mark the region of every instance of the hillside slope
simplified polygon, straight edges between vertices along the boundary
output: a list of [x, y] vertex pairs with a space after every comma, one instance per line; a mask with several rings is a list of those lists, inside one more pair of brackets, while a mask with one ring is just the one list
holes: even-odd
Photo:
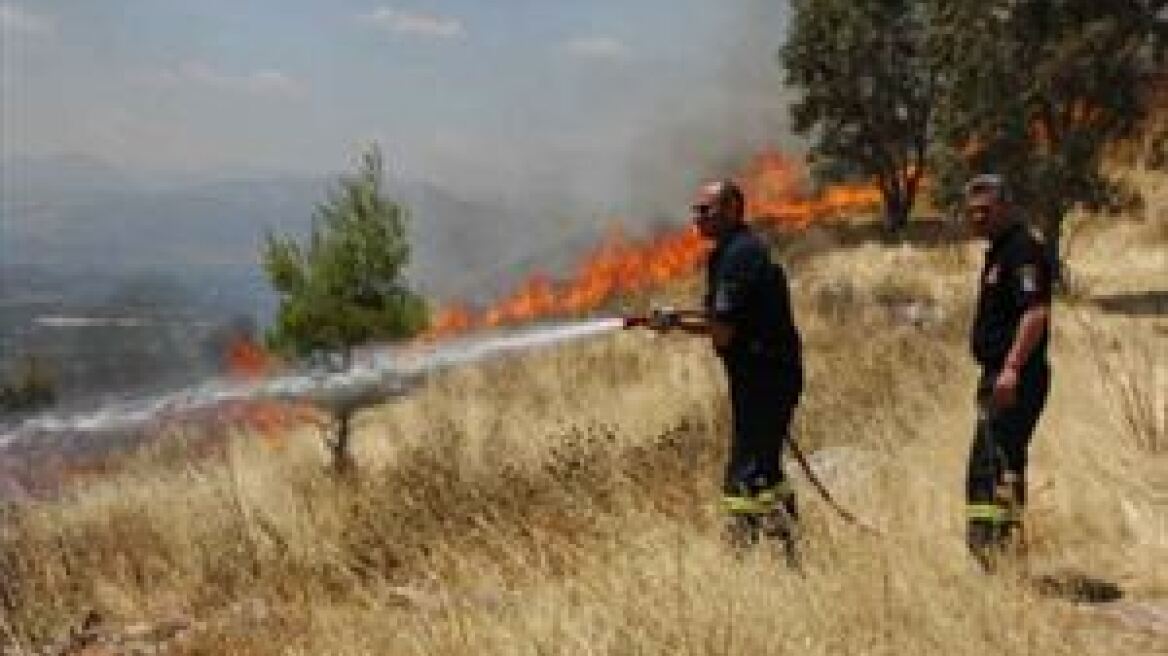
[[[859, 245], [800, 260], [793, 273], [797, 312], [807, 345], [808, 385], [795, 434], [808, 450], [817, 449], [824, 478], [842, 503], [885, 533], [878, 538], [841, 523], [815, 495], [791, 462], [806, 519], [803, 575], [789, 572], [765, 549], [738, 560], [721, 544], [716, 497], [728, 415], [718, 363], [700, 342], [630, 333], [448, 373], [402, 402], [371, 410], [358, 418], [360, 478], [342, 485], [323, 474], [318, 437], [309, 426], [274, 443], [239, 434], [222, 459], [192, 465], [181, 457], [181, 437], [140, 456], [125, 473], [53, 503], [6, 508], [0, 530], [0, 637], [14, 654], [55, 643], [58, 653], [127, 653], [151, 647], [178, 654], [741, 654], [745, 653], [1154, 654], [1168, 647], [1168, 486], [1166, 265], [1168, 212], [1162, 178], [1147, 178], [1152, 200], [1141, 218], [1077, 217], [1071, 246], [1072, 294], [1055, 308], [1054, 391], [1034, 444], [1028, 562], [990, 579], [976, 571], [962, 548], [962, 482], [973, 417], [973, 367], [963, 344], [978, 248]], [[1127, 594], [1122, 602], [1094, 607], [1038, 593], [1029, 577], [1068, 569], [1119, 584]], [[693, 297], [696, 280], [665, 292], [673, 298]]]

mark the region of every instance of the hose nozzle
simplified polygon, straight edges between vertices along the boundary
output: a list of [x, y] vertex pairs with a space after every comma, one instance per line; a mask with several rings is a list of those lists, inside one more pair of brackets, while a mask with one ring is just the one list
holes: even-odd
[[640, 315], [628, 316], [624, 318], [624, 328], [628, 329], [641, 327], [661, 331], [677, 328], [681, 323], [681, 313], [672, 307], [654, 308], [648, 315]]

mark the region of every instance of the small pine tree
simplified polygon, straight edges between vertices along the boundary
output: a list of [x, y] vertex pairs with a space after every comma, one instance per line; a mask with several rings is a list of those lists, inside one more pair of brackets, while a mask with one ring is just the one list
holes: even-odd
[[[266, 335], [270, 347], [282, 353], [297, 356], [339, 354], [347, 364], [354, 346], [371, 341], [400, 339], [414, 335], [427, 326], [427, 309], [423, 299], [408, 288], [403, 272], [410, 256], [406, 234], [408, 211], [388, 196], [383, 187], [383, 155], [375, 144], [362, 154], [357, 172], [341, 176], [325, 202], [317, 206], [307, 244], [269, 233], [263, 248], [261, 263], [280, 300], [275, 322]], [[333, 446], [335, 464], [341, 467], [348, 465], [348, 422], [355, 408], [335, 408], [339, 426]]]
[[263, 252], [263, 266], [280, 299], [276, 321], [268, 333], [269, 345], [280, 352], [301, 356], [321, 351], [349, 353], [355, 345], [376, 340], [391, 340], [412, 336], [427, 326], [426, 303], [407, 286], [403, 272], [410, 256], [406, 233], [408, 210], [387, 196], [383, 188], [383, 156], [376, 144], [363, 154], [357, 173], [340, 177], [338, 186], [330, 192], [327, 201], [317, 206], [307, 247], [289, 238], [268, 234]]

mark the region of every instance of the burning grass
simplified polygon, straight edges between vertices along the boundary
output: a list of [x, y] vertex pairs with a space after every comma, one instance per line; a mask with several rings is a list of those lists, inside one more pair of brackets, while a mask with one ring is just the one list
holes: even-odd
[[[291, 432], [278, 452], [242, 433], [229, 441], [224, 458], [192, 463], [146, 456], [136, 468], [57, 501], [6, 508], [0, 528], [0, 636], [17, 649], [47, 644], [88, 616], [91, 632], [126, 635], [137, 622], [183, 626], [157, 641], [171, 653], [297, 654], [632, 653], [709, 654], [772, 653], [1158, 653], [1168, 637], [1059, 600], [1044, 598], [1011, 573], [990, 579], [975, 572], [962, 548], [961, 483], [971, 427], [972, 371], [962, 337], [975, 257], [968, 247], [907, 248], [866, 246], [808, 258], [795, 274], [795, 297], [807, 344], [808, 386], [796, 433], [805, 447], [848, 446], [828, 482], [843, 503], [887, 532], [885, 538], [870, 537], [838, 522], [795, 473], [805, 515], [806, 561], [802, 577], [788, 572], [763, 550], [738, 560], [721, 544], [715, 503], [726, 430], [726, 410], [718, 364], [703, 344], [626, 332], [563, 348], [461, 369], [434, 378], [414, 396], [358, 415], [356, 445], [360, 477], [342, 485], [325, 474], [318, 436], [309, 426]], [[1033, 569], [1070, 566], [1119, 582], [1138, 601], [1168, 598], [1165, 456], [1127, 436], [1122, 402], [1096, 372], [1099, 339], [1163, 345], [1157, 317], [1118, 317], [1086, 303], [1056, 311], [1054, 394], [1035, 444], [1030, 560]], [[903, 322], [881, 308], [893, 284], [906, 299], [927, 296], [943, 313], [936, 323]], [[852, 287], [851, 299], [825, 311], [821, 289], [844, 280]], [[1115, 266], [1088, 261], [1082, 267], [1110, 289], [1131, 283], [1114, 278]], [[1115, 375], [1140, 375], [1144, 362], [1114, 357]], [[1151, 255], [1133, 245], [1132, 260]]]
[[[513, 292], [479, 312], [458, 302], [437, 310], [427, 337], [438, 338], [477, 328], [519, 324], [536, 319], [557, 316], [579, 316], [597, 309], [619, 297], [648, 292], [667, 283], [676, 282], [694, 273], [706, 255], [708, 246], [691, 226], [662, 232], [644, 240], [631, 240], [619, 229], [611, 231], [593, 251], [586, 256], [566, 280], [556, 281], [542, 274], [535, 274], [519, 285]], [[872, 184], [839, 184], [830, 186], [815, 195], [806, 193], [805, 171], [797, 161], [777, 151], [764, 151], [751, 160], [737, 178], [745, 193], [747, 213], [760, 228], [785, 231], [802, 230], [812, 224], [880, 206], [881, 198], [878, 188]]]

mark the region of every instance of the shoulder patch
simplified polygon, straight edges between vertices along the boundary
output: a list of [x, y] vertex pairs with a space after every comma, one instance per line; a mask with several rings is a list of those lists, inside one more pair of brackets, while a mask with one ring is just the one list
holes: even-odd
[[1038, 291], [1038, 278], [1037, 267], [1032, 264], [1027, 264], [1020, 267], [1018, 272], [1020, 288], [1023, 293], [1034, 293]]
[[1001, 267], [997, 264], [993, 264], [987, 271], [984, 278], [984, 284], [989, 285], [997, 284]]
[[724, 284], [719, 284], [714, 291], [712, 305], [712, 309], [715, 313], [722, 314], [729, 313], [732, 309], [732, 305], [729, 291]]

